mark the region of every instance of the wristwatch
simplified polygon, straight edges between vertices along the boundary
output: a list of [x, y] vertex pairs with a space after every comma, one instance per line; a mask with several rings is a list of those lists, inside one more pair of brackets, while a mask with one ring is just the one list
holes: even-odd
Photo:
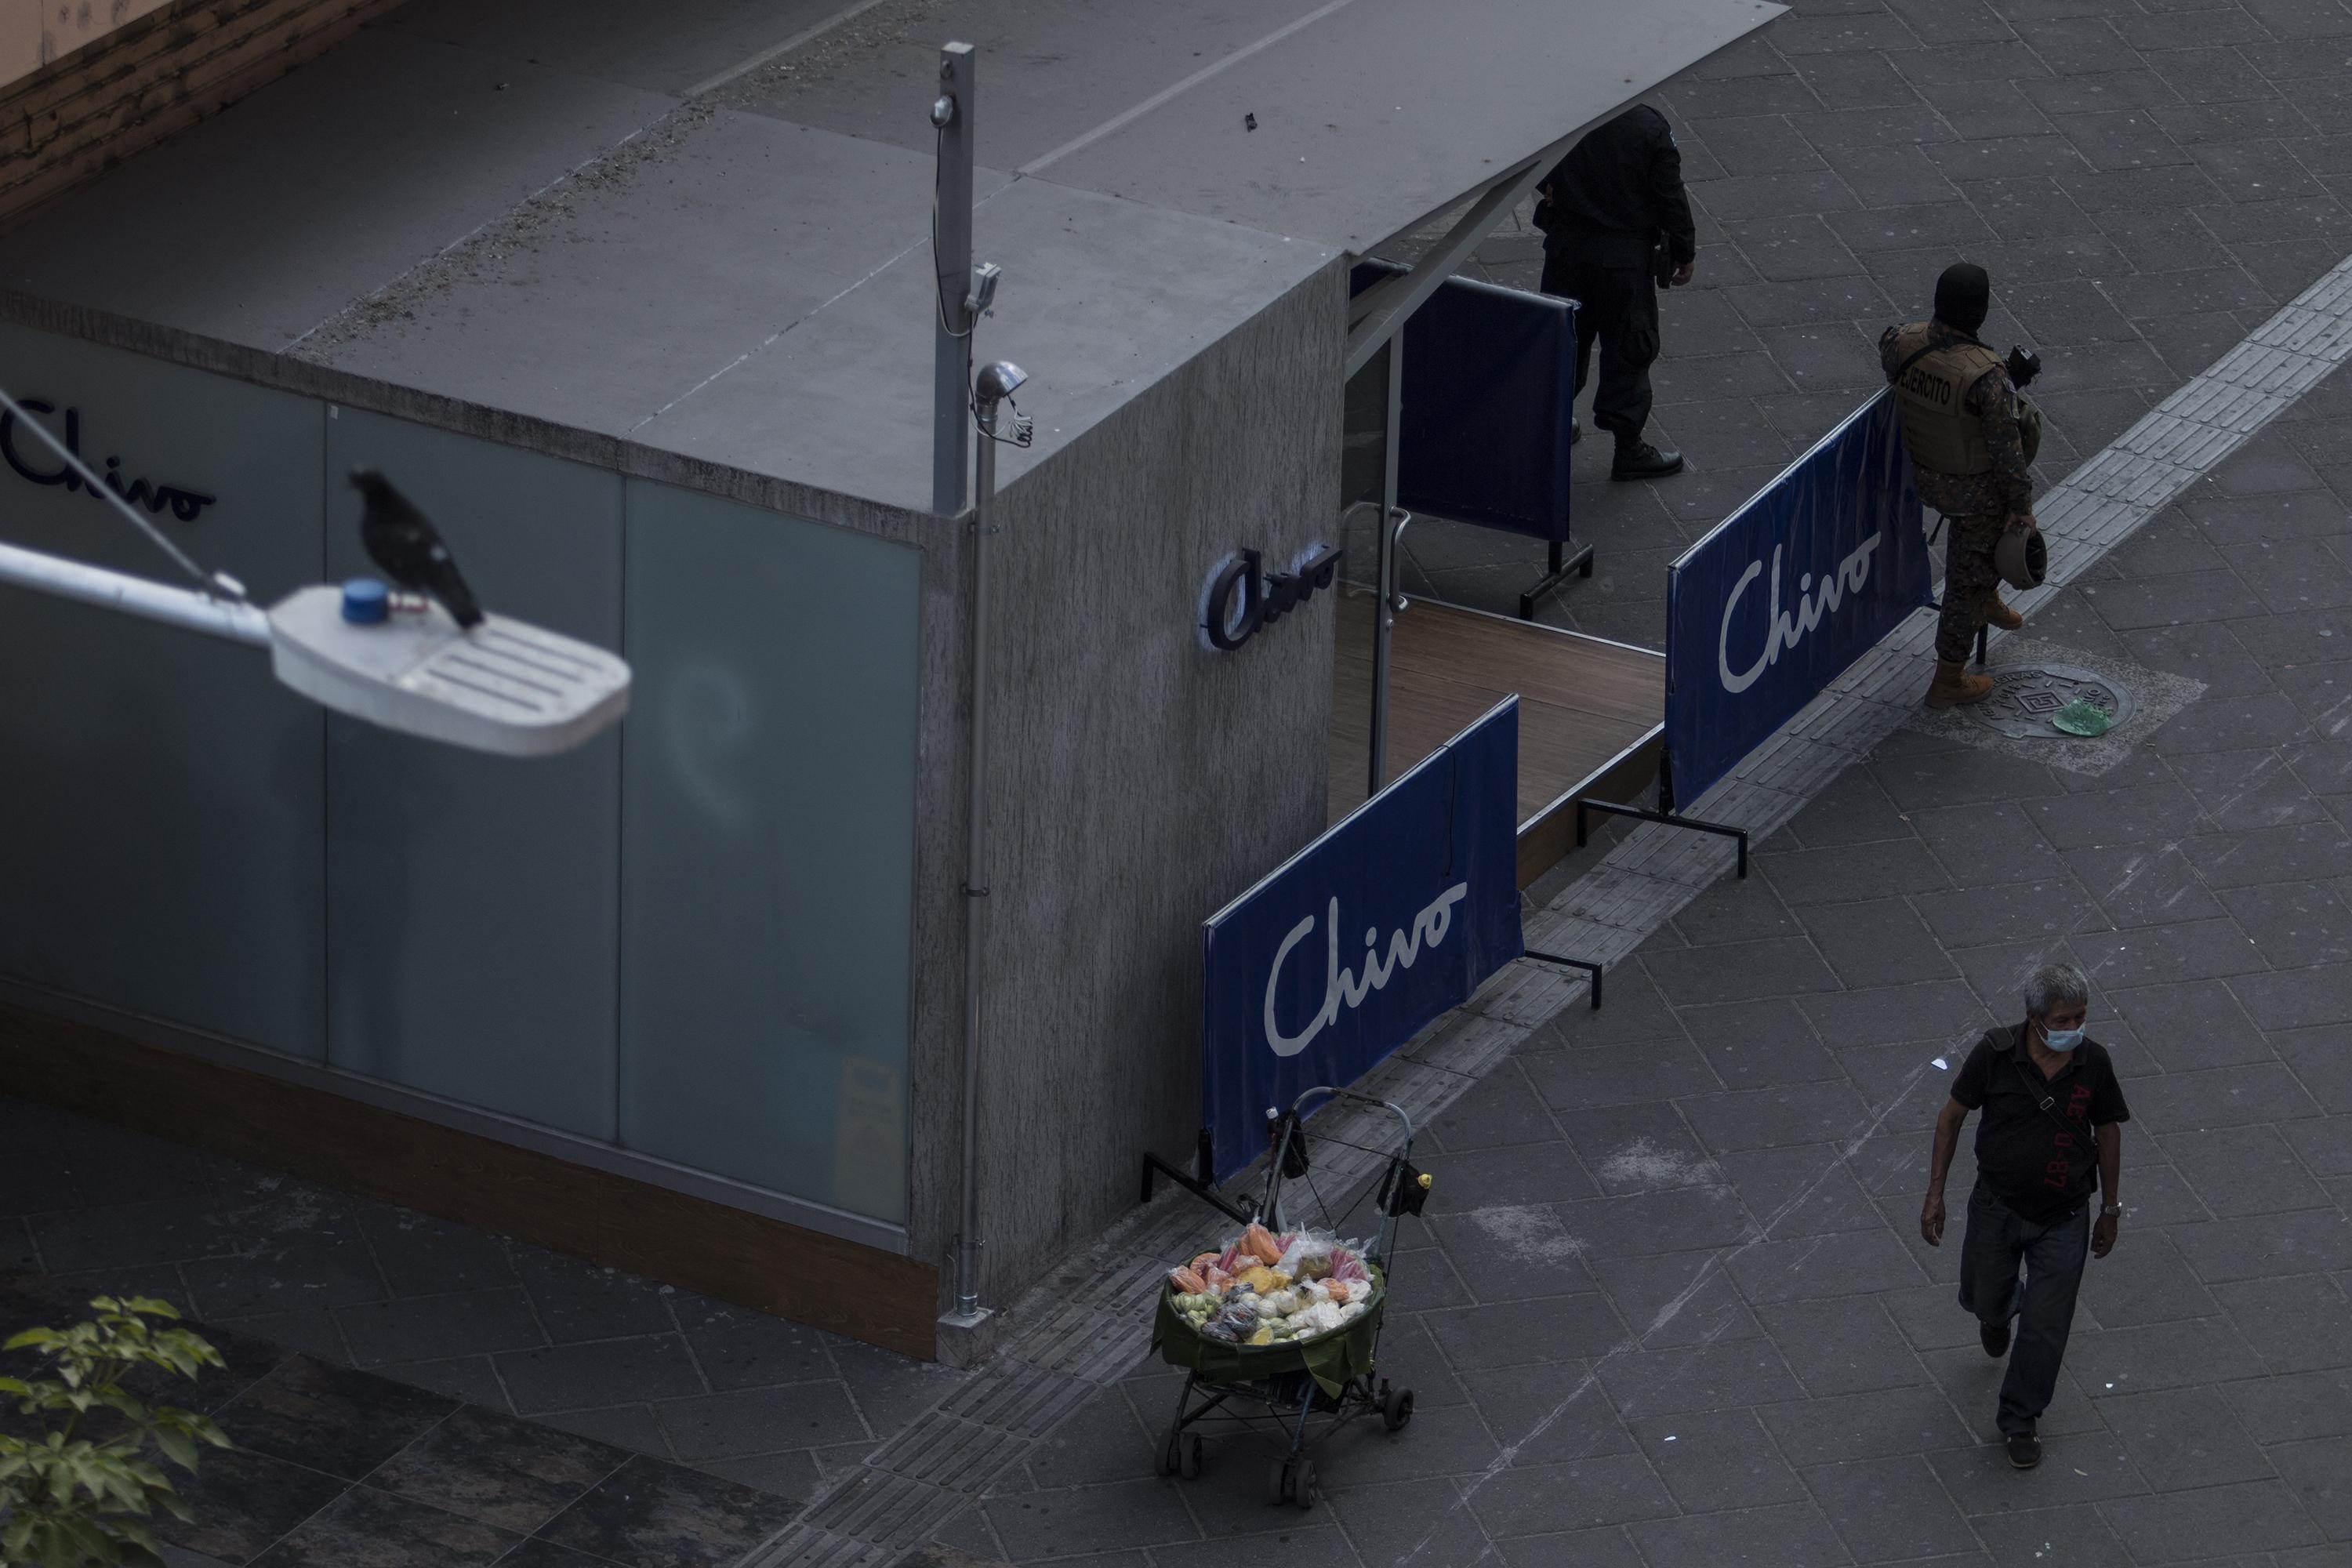
[[2113, 1217], [2119, 1216], [2122, 1211], [2122, 1205], [2103, 1205], [2100, 1210], [2102, 1217]]

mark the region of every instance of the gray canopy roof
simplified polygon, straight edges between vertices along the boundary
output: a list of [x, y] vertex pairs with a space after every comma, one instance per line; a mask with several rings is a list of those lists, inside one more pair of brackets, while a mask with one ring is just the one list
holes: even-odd
[[0, 238], [0, 285], [434, 392], [911, 509], [928, 504], [932, 289], [928, 239], [937, 46], [953, 37], [979, 46], [977, 257], [1002, 263], [1006, 277], [977, 352], [1025, 364], [1038, 444], [1006, 463], [1014, 476], [1330, 261], [1413, 226], [1781, 11], [1753, 0], [1162, 0], [1148, 7], [1078, 0], [915, 5], [905, 0], [710, 0], [691, 9], [644, 0], [415, 0], [343, 46]]

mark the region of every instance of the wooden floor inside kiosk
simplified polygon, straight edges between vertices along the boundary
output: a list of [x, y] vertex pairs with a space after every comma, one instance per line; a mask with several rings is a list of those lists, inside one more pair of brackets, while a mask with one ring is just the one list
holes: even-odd
[[[1398, 615], [1392, 637], [1387, 750], [1388, 777], [1396, 777], [1515, 691], [1521, 698], [1518, 794], [1522, 886], [1573, 847], [1571, 797], [1578, 793], [1622, 801], [1638, 795], [1654, 778], [1664, 700], [1664, 657], [1643, 649], [1416, 597]], [[1367, 796], [1374, 601], [1369, 591], [1349, 588], [1338, 602], [1328, 809], [1334, 822]]]

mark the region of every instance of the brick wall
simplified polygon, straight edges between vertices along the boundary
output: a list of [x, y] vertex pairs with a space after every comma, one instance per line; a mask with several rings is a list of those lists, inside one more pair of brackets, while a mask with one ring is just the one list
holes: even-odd
[[174, 0], [0, 88], [0, 231], [97, 177], [124, 160], [200, 121], [321, 53], [400, 0]]
[[7, 0], [0, 7], [0, 86], [6, 85], [167, 4], [169, 0]]

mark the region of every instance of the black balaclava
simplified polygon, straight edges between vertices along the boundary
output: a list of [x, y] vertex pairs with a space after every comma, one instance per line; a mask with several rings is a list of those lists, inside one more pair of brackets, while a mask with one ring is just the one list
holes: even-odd
[[1934, 296], [1934, 316], [1961, 331], [1973, 334], [1982, 326], [1990, 309], [1990, 278], [1983, 268], [1964, 261], [1948, 267], [1938, 279]]

